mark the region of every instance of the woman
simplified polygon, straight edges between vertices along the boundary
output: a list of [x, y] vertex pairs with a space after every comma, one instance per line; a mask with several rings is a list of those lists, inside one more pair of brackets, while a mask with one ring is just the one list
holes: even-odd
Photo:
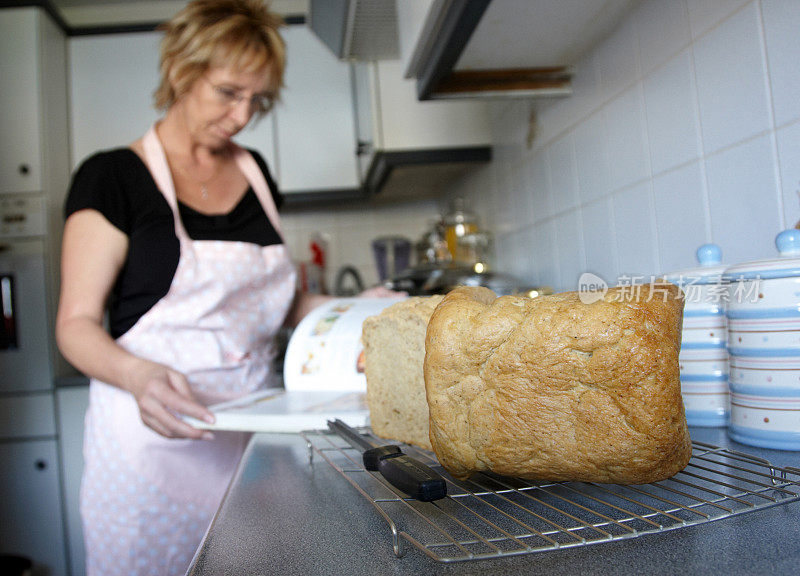
[[[317, 303], [307, 296], [295, 297], [295, 272], [282, 238], [276, 203], [279, 198], [262, 158], [235, 145], [231, 140], [254, 116], [266, 113], [279, 94], [284, 66], [284, 45], [277, 31], [281, 21], [256, 0], [196, 0], [164, 26], [156, 104], [167, 111], [159, 122], [129, 147], [102, 152], [86, 160], [74, 176], [67, 203], [62, 256], [62, 284], [56, 330], [58, 345], [71, 364], [92, 378], [85, 434], [85, 468], [80, 497], [89, 574], [183, 574], [223, 495], [248, 438], [245, 434], [201, 431], [186, 424], [179, 415], [214, 421], [206, 405], [250, 393], [269, 381], [273, 336], [286, 319], [296, 320]], [[109, 334], [103, 327], [107, 304]]]

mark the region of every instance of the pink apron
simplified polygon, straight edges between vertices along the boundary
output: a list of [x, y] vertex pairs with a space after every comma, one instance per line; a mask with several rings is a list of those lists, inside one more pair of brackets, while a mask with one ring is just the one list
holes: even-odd
[[[216, 431], [214, 441], [165, 439], [142, 424], [137, 405], [131, 393], [92, 379], [84, 442], [85, 467], [81, 491], [81, 509], [87, 553], [88, 576], [184, 574], [225, 492], [250, 435]], [[144, 137], [145, 159], [149, 169], [172, 210], [180, 246], [180, 260], [168, 293], [116, 342], [134, 354], [164, 364], [185, 374], [198, 401], [206, 405], [239, 397], [268, 385], [274, 355], [273, 338], [289, 310], [295, 289], [295, 271], [284, 244], [262, 247], [251, 243], [222, 241], [191, 241], [180, 219], [176, 196], [166, 157], [153, 127]], [[240, 148], [236, 155], [237, 164], [249, 182], [278, 234], [282, 236], [277, 211], [262, 173], [250, 154]]]

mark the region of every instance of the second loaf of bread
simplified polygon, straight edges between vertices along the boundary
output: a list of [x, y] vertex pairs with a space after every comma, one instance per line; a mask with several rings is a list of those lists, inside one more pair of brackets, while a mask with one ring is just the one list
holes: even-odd
[[430, 316], [443, 297], [438, 295], [427, 297], [412, 297], [389, 306], [379, 314], [365, 319], [362, 328], [362, 342], [364, 346], [368, 405], [372, 430], [380, 437], [409, 443], [430, 450], [428, 411], [423, 373], [426, 331]]
[[424, 371], [430, 415], [431, 442], [440, 462], [455, 477], [464, 478], [474, 472], [488, 470], [503, 475], [548, 480], [574, 480], [629, 484], [647, 483], [670, 477], [685, 467], [692, 453], [680, 390], [678, 355], [680, 349], [683, 297], [676, 285], [638, 286], [635, 297], [625, 297], [624, 288], [610, 289], [603, 299], [585, 305], [574, 292], [536, 298], [500, 297], [486, 288], [458, 288], [447, 295], [431, 317], [427, 332]]

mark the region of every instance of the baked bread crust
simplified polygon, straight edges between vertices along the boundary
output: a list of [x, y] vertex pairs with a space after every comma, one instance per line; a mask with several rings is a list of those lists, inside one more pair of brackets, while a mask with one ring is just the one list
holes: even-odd
[[490, 289], [475, 287], [458, 288], [450, 292], [436, 309], [428, 324], [424, 372], [430, 416], [430, 441], [441, 464], [457, 479], [481, 470], [531, 479], [631, 484], [649, 483], [670, 477], [684, 468], [691, 457], [691, 446], [680, 389], [679, 365], [683, 304], [681, 289], [669, 283], [612, 288], [598, 301], [584, 305], [575, 291], [531, 299], [513, 296], [496, 297]]
[[365, 354], [365, 373], [367, 384], [367, 402], [370, 414], [370, 422], [373, 432], [383, 438], [392, 439], [419, 446], [428, 450], [432, 449], [429, 437], [428, 410], [423, 372], [426, 331], [429, 319], [435, 308], [442, 300], [442, 296], [408, 298], [386, 308], [379, 314], [365, 319], [362, 326], [362, 342]]

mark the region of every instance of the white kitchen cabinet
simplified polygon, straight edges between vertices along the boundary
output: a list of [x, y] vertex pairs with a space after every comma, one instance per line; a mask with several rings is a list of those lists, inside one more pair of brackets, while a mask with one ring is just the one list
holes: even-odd
[[[21, 555], [34, 561], [34, 574], [47, 574], [53, 576], [67, 575], [66, 554], [64, 546], [63, 521], [59, 483], [59, 463], [56, 439], [47, 436], [52, 430], [52, 422], [43, 427], [44, 437], [14, 441], [8, 438], [0, 441], [0, 498], [0, 554]], [[47, 395], [51, 404], [53, 395]]]
[[305, 24], [284, 27], [282, 33], [287, 45], [287, 62], [284, 90], [275, 111], [278, 148], [278, 170], [282, 192], [286, 193], [335, 189], [356, 188], [359, 184], [356, 162], [356, 139], [350, 65], [337, 60]]
[[387, 151], [433, 149], [490, 145], [492, 138], [488, 104], [484, 101], [418, 101], [416, 80], [406, 77], [406, 70], [414, 48], [414, 42], [419, 34], [431, 0], [397, 2], [400, 48], [400, 58], [395, 60], [382, 60], [358, 65], [363, 68], [359, 73], [365, 76], [371, 95], [368, 100], [361, 98], [358, 102], [359, 107], [370, 106], [372, 116], [372, 144], [376, 150]]
[[[82, 36], [70, 38], [70, 71], [72, 158], [73, 167], [92, 154], [100, 150], [125, 146], [139, 138], [162, 114], [153, 107], [153, 94], [159, 84], [159, 44], [162, 34], [158, 32], [138, 32], [132, 33]], [[258, 150], [275, 173], [275, 159], [272, 120], [269, 116], [248, 127], [236, 138], [240, 144]]]
[[491, 159], [492, 134], [487, 103], [478, 101], [417, 101], [415, 82], [404, 78], [401, 60], [357, 63], [354, 67], [359, 140], [360, 144], [359, 169], [364, 188], [371, 194], [381, 194], [394, 196], [435, 194], [463, 175], [472, 163], [485, 162]]
[[276, 158], [276, 152], [277, 146], [275, 132], [275, 116], [271, 113], [266, 116], [259, 119], [252, 120], [245, 129], [236, 136], [235, 140], [239, 145], [259, 152], [266, 162], [273, 178], [280, 188], [281, 184], [279, 167]]
[[386, 151], [428, 149], [475, 146], [492, 144], [488, 104], [482, 101], [418, 101], [415, 80], [405, 78], [402, 62], [398, 60], [374, 62], [367, 65], [372, 94], [374, 145], [376, 149]]
[[56, 421], [53, 396], [52, 392], [39, 392], [31, 394], [7, 395], [0, 396], [0, 440], [23, 440], [36, 437], [54, 437], [56, 433]]
[[[32, 235], [50, 235], [45, 242], [45, 276], [38, 279], [38, 290], [45, 292], [36, 309], [27, 309], [25, 314], [42, 315], [42, 321], [49, 324], [48, 334], [52, 332], [52, 321], [47, 304], [56, 300], [58, 257], [62, 225], [61, 206], [69, 176], [66, 65], [66, 35], [42, 9], [34, 7], [0, 9], [0, 123], [3, 137], [0, 141], [0, 211], [3, 217], [2, 236], [8, 236], [8, 229], [21, 225], [18, 216], [37, 218], [37, 229]], [[22, 214], [16, 210], [15, 203], [37, 203], [41, 209], [35, 213]], [[49, 366], [47, 376], [41, 378], [37, 387], [51, 387]], [[46, 342], [28, 340], [28, 346], [47, 349]], [[7, 391], [11, 389], [4, 375], [0, 389]], [[31, 370], [44, 374], [46, 368], [33, 366]], [[11, 372], [6, 362], [0, 371]], [[20, 328], [27, 331], [31, 326], [24, 324]], [[8, 271], [8, 263], [3, 261], [4, 271]], [[29, 297], [20, 293], [20, 299]], [[40, 322], [37, 316], [32, 323]]]
[[71, 150], [73, 167], [98, 150], [125, 146], [140, 137], [159, 116], [152, 103], [152, 95], [158, 84], [158, 46], [161, 36], [159, 32], [144, 32], [71, 37], [69, 41], [70, 97]]
[[0, 193], [39, 193], [48, 188], [55, 172], [63, 169], [58, 154], [50, 155], [53, 145], [60, 147], [60, 155], [66, 156], [66, 90], [64, 65], [66, 40], [63, 32], [38, 7], [0, 9], [0, 121], [3, 137], [0, 141]]
[[39, 70], [40, 48], [40, 12], [32, 7], [0, 10], [0, 122], [4, 135], [0, 142], [0, 192], [35, 192], [41, 189], [42, 156], [40, 146], [40, 83]]
[[68, 574], [67, 568], [61, 493], [59, 479], [60, 465], [56, 435], [54, 397], [52, 391], [42, 393], [0, 396], [0, 475], [0, 554], [27, 556], [34, 564], [34, 575], [62, 576]]
[[74, 576], [85, 574], [85, 553], [81, 519], [79, 509], [79, 493], [84, 464], [82, 448], [83, 448], [84, 420], [89, 401], [89, 385], [71, 385], [58, 388], [56, 393], [58, 421], [58, 432], [60, 440], [60, 451], [64, 507], [66, 519], [67, 548], [69, 552], [70, 573]]
[[[459, 177], [471, 162], [484, 162], [490, 160], [493, 141], [488, 102], [475, 100], [419, 101], [416, 80], [404, 77], [413, 41], [418, 33], [428, 7], [424, 0], [414, 2], [397, 2], [400, 58], [356, 63], [354, 67], [354, 94], [360, 154], [359, 169], [364, 187], [371, 193], [385, 192], [391, 195], [414, 193], [435, 194], [454, 178]], [[392, 175], [394, 168], [401, 168], [397, 177]]]
[[30, 7], [0, 9], [0, 121], [3, 137], [0, 141], [0, 194], [45, 194], [49, 203], [58, 197], [57, 188], [64, 186], [68, 173], [67, 159], [68, 155], [66, 91], [66, 38], [64, 33], [41, 9]]
[[[269, 115], [247, 127], [236, 139], [240, 144], [255, 149], [265, 158], [282, 192], [288, 193], [353, 188], [358, 186], [355, 152], [355, 126], [349, 65], [337, 61], [304, 25], [290, 25], [281, 30], [287, 44], [288, 61], [281, 101]], [[152, 94], [158, 83], [158, 45], [161, 35], [157, 32], [145, 32], [75, 37], [70, 39], [70, 72], [72, 155], [73, 168], [94, 151], [125, 145], [139, 137], [160, 115], [152, 106]]]
[[0, 351], [0, 546], [0, 553], [27, 556], [35, 563], [34, 574], [67, 575], [59, 478], [59, 465], [52, 385], [53, 348], [50, 339], [53, 332], [52, 307], [57, 289], [57, 264], [62, 222], [60, 210], [69, 176], [66, 63], [66, 35], [42, 9], [35, 7], [0, 9], [0, 118], [3, 136], [0, 146], [0, 235], [3, 246], [0, 262], [3, 278], [4, 303], [13, 308], [13, 322], [7, 349]]

